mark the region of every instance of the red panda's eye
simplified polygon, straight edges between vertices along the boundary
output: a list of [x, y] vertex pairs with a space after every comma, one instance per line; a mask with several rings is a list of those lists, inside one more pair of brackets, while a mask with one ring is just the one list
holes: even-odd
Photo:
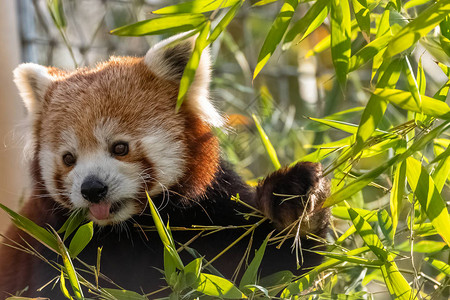
[[120, 156], [124, 156], [129, 153], [128, 152], [129, 150], [128, 143], [124, 142], [117, 142], [112, 146], [111, 151], [111, 153], [114, 155]]
[[68, 166], [72, 166], [76, 163], [76, 159], [71, 153], [67, 153], [65, 154], [64, 154], [62, 158], [65, 165]]

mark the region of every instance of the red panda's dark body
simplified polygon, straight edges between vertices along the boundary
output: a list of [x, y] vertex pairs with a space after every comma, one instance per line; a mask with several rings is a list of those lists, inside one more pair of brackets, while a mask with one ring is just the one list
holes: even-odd
[[[32, 195], [20, 212], [41, 226], [61, 227], [73, 209], [86, 209], [89, 218], [97, 224], [92, 242], [78, 255], [80, 259], [90, 265], [96, 265], [98, 248], [102, 246], [101, 273], [125, 289], [148, 292], [154, 291], [165, 285], [162, 273], [157, 269], [163, 269], [163, 246], [156, 232], [141, 230], [153, 224], [146, 205], [145, 189], [149, 192], [165, 221], [169, 220], [172, 228], [196, 225], [243, 225], [257, 223], [257, 218], [245, 219], [241, 213], [250, 212], [246, 206], [230, 199], [238, 194], [241, 200], [260, 210], [269, 220], [260, 225], [253, 235], [253, 249], [258, 248], [269, 233], [276, 229], [281, 230], [301, 217], [300, 230], [303, 237], [308, 232], [325, 238], [330, 211], [321, 207], [328, 193], [328, 183], [322, 176], [320, 165], [306, 162], [272, 173], [255, 188], [248, 186], [219, 157], [218, 143], [210, 128], [221, 124], [220, 116], [207, 100], [209, 68], [203, 58], [194, 82], [180, 112], [174, 113], [179, 78], [191, 48], [190, 42], [167, 47], [166, 41], [150, 50], [144, 59], [114, 58], [92, 70], [81, 70], [69, 73], [30, 64], [20, 66], [16, 72], [16, 80], [30, 114], [32, 158], [31, 169], [33, 180]], [[5, 244], [28, 244], [41, 254], [40, 258], [4, 245], [0, 245], [0, 299], [27, 288], [23, 295], [36, 297], [63, 298], [58, 286], [52, 290], [52, 284], [37, 292], [39, 288], [59, 275], [61, 271], [51, 267], [45, 260], [61, 262], [61, 258], [15, 227], [11, 227], [6, 234]], [[268, 247], [261, 268], [261, 276], [287, 269], [298, 273], [321, 262], [318, 255], [303, 250], [303, 265], [300, 271], [296, 270], [295, 256], [291, 252], [291, 243], [287, 240], [279, 250], [272, 246]], [[227, 229], [195, 240], [188, 245], [210, 260], [243, 233], [243, 229]], [[246, 237], [215, 262], [212, 265], [230, 279], [249, 244]], [[174, 240], [181, 243], [189, 242], [198, 232], [173, 230]], [[317, 246], [317, 242], [302, 238], [301, 245], [304, 250]], [[101, 287], [114, 286], [105, 278], [100, 278]], [[183, 250], [180, 255], [187, 262], [194, 258]], [[285, 202], [286, 195], [296, 196]], [[92, 276], [82, 273], [92, 281]]]

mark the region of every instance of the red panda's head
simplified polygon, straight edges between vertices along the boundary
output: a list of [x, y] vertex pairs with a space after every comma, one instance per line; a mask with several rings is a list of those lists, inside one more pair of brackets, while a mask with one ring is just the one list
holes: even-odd
[[36, 167], [34, 178], [35, 190], [43, 190], [68, 209], [89, 209], [89, 217], [100, 225], [111, 224], [121, 222], [142, 211], [146, 204], [145, 189], [152, 196], [163, 192], [168, 189], [174, 189], [188, 198], [200, 195], [213, 179], [218, 163], [218, 143], [211, 131], [211, 126], [222, 126], [222, 118], [207, 98], [210, 75], [209, 53], [204, 51], [195, 79], [179, 112], [175, 112], [179, 83], [193, 46], [191, 39], [176, 43], [171, 39], [163, 41], [150, 49], [144, 58], [112, 57], [109, 61], [99, 64], [94, 68], [86, 68], [68, 72], [33, 64], [22, 64], [14, 72], [16, 82], [29, 114], [32, 156]]

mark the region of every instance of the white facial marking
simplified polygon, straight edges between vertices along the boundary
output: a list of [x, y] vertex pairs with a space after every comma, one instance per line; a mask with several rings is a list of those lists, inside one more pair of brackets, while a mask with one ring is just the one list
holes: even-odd
[[153, 189], [149, 191], [151, 196], [162, 191], [162, 185], [168, 188], [179, 180], [184, 173], [185, 169], [185, 161], [184, 154], [186, 151], [185, 147], [182, 141], [177, 140], [168, 132], [161, 129], [151, 131], [148, 135], [141, 140], [147, 157], [153, 164], [157, 175], [156, 176], [160, 185], [155, 185]]

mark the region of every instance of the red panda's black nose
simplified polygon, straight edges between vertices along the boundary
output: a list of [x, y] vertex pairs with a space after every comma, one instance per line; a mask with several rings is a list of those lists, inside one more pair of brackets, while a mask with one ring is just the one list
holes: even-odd
[[97, 203], [101, 201], [106, 195], [108, 190], [108, 186], [106, 185], [101, 181], [97, 178], [93, 176], [88, 176], [84, 181], [81, 186], [81, 193], [83, 197], [84, 198], [90, 202], [95, 203]]

